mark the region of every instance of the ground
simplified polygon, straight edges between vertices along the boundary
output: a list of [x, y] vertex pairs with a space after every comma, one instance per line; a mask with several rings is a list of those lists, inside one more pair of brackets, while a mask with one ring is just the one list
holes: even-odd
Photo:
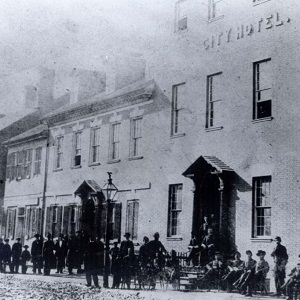
[[[47, 276], [28, 274], [24, 275], [20, 274], [0, 274], [0, 300], [19, 300], [23, 299], [44, 300], [77, 300], [86, 299], [91, 300], [95, 299], [112, 300], [195, 300], [233, 300], [248, 299], [238, 294], [228, 293], [214, 291], [210, 292], [202, 292], [198, 291], [192, 292], [174, 291], [171, 286], [166, 289], [158, 287], [155, 291], [121, 290], [89, 288], [85, 286], [86, 283], [84, 275], [77, 275], [69, 276], [65, 274]], [[252, 299], [278, 299], [271, 296], [265, 297], [257, 296], [253, 296]], [[102, 277], [100, 277], [100, 283], [102, 286]]]

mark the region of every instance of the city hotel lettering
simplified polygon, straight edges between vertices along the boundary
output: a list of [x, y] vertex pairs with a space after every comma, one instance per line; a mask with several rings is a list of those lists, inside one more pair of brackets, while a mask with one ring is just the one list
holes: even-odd
[[235, 29], [231, 28], [225, 31], [221, 32], [217, 35], [212, 36], [204, 41], [204, 46], [205, 50], [219, 46], [223, 43], [227, 43], [244, 38], [258, 32], [261, 32], [262, 30], [275, 28], [283, 25], [290, 22], [290, 18], [285, 18], [285, 20], [281, 19], [279, 13], [274, 13], [276, 14], [272, 14], [265, 18], [262, 18], [255, 23], [243, 24], [236, 27]]

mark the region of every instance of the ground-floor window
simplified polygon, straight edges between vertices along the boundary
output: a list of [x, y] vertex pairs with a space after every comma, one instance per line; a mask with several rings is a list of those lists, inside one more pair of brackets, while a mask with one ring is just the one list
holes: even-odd
[[36, 206], [30, 206], [26, 208], [26, 226], [25, 233], [28, 239], [29, 239], [33, 238], [36, 233], [40, 233], [41, 227], [42, 212], [41, 208], [40, 208]]
[[7, 211], [7, 227], [6, 236], [9, 238], [13, 239], [15, 238], [15, 234], [16, 216], [16, 208], [9, 208]]
[[139, 201], [137, 200], [130, 200], [128, 201], [127, 202], [126, 222], [126, 232], [129, 232], [131, 235], [132, 239], [137, 239], [138, 231], [138, 223], [139, 205]]
[[271, 176], [264, 176], [262, 177], [254, 177], [253, 180], [253, 237], [258, 237], [271, 236]]
[[51, 207], [47, 207], [46, 214], [46, 236], [49, 232], [52, 236], [53, 237], [59, 237], [57, 236], [61, 233], [62, 227], [62, 211], [63, 207], [61, 206], [49, 206]]
[[173, 184], [169, 186], [169, 192], [168, 219], [168, 237], [176, 236], [180, 235], [180, 215], [182, 211], [182, 191], [183, 185], [181, 184]]

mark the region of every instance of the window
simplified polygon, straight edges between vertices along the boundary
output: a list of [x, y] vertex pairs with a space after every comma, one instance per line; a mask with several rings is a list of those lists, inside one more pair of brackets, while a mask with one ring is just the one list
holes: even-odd
[[253, 214], [254, 212], [253, 219], [253, 237], [258, 237], [271, 236], [271, 180], [271, 176], [265, 176], [263, 177], [259, 177], [253, 178]]
[[138, 229], [138, 218], [139, 208], [139, 204], [138, 200], [129, 200], [128, 202], [127, 200], [127, 205], [126, 224], [126, 232], [128, 232], [131, 234], [132, 238], [133, 239], [137, 239]]
[[182, 113], [184, 100], [185, 96], [186, 88], [185, 82], [180, 84], [174, 85], [172, 88], [172, 123], [171, 134], [174, 135], [181, 133], [182, 133]]
[[223, 0], [208, 0], [208, 20], [211, 21], [222, 18], [224, 15], [222, 14], [223, 8], [224, 7], [222, 7], [224, 3]]
[[56, 151], [55, 164], [54, 168], [57, 169], [62, 169], [62, 165], [63, 151], [63, 137], [61, 136], [56, 138]]
[[18, 214], [16, 230], [16, 236], [21, 238], [22, 240], [25, 234], [25, 207], [19, 207], [18, 210]]
[[100, 158], [99, 156], [100, 154], [100, 128], [98, 127], [96, 128], [92, 128], [91, 131], [91, 156], [90, 161], [92, 164], [95, 163], [99, 162]]
[[16, 208], [9, 208], [7, 212], [7, 237], [13, 239], [14, 239], [15, 233], [16, 214]]
[[34, 175], [38, 175], [41, 174], [41, 164], [42, 148], [40, 147], [36, 149], [35, 148], [35, 153], [34, 170]]
[[16, 174], [17, 158], [17, 153], [15, 152], [13, 153], [9, 153], [7, 159], [7, 167], [6, 178], [10, 180], [12, 180], [16, 178]]
[[119, 145], [120, 141], [119, 136], [120, 127], [120, 123], [116, 123], [111, 125], [111, 136], [110, 134], [111, 141], [110, 148], [111, 146], [110, 153], [110, 160], [115, 160], [119, 159]]
[[179, 32], [183, 31], [187, 29], [187, 20], [188, 2], [185, 0], [181, 0], [176, 3], [176, 12], [175, 23], [175, 32]]
[[24, 167], [23, 174], [22, 178], [30, 178], [31, 174], [31, 170], [32, 156], [32, 150], [30, 149], [25, 149], [22, 154], [24, 155]]
[[25, 230], [28, 239], [29, 239], [33, 238], [36, 233], [40, 231], [40, 229], [41, 223], [40, 225], [41, 219], [41, 208], [34, 206], [30, 206], [32, 207], [27, 207], [26, 212], [26, 232]]
[[221, 106], [222, 94], [223, 94], [221, 81], [222, 77], [222, 72], [220, 72], [215, 74], [207, 76], [207, 99], [206, 120], [206, 128], [217, 127], [221, 126], [221, 118], [222, 110], [220, 106]]
[[76, 132], [74, 135], [74, 157], [73, 166], [80, 166], [81, 164], [81, 132]]
[[271, 59], [267, 59], [259, 62], [255, 62], [253, 67], [254, 77], [253, 75], [254, 81], [254, 102], [253, 115], [253, 119], [260, 119], [270, 117], [272, 116], [272, 91], [271, 86], [272, 88], [271, 71]]
[[181, 184], [174, 184], [169, 186], [169, 198], [168, 219], [168, 237], [176, 236], [180, 235], [180, 214], [182, 210], [182, 189], [183, 185]]
[[131, 151], [130, 156], [133, 157], [137, 157], [141, 155], [141, 143], [142, 137], [141, 130], [142, 118], [134, 118], [136, 119], [132, 119], [131, 126]]

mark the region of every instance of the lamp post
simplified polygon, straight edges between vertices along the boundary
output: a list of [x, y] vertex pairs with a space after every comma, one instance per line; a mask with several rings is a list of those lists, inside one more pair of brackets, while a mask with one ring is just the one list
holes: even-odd
[[102, 190], [106, 198], [107, 205], [106, 218], [106, 223], [105, 244], [105, 267], [103, 281], [103, 287], [108, 289], [109, 285], [110, 262], [109, 255], [109, 247], [110, 231], [109, 224], [110, 226], [111, 208], [111, 202], [112, 204], [114, 198], [118, 191], [117, 187], [112, 183], [111, 172], [107, 172], [108, 176], [109, 176], [108, 181], [103, 187]]

